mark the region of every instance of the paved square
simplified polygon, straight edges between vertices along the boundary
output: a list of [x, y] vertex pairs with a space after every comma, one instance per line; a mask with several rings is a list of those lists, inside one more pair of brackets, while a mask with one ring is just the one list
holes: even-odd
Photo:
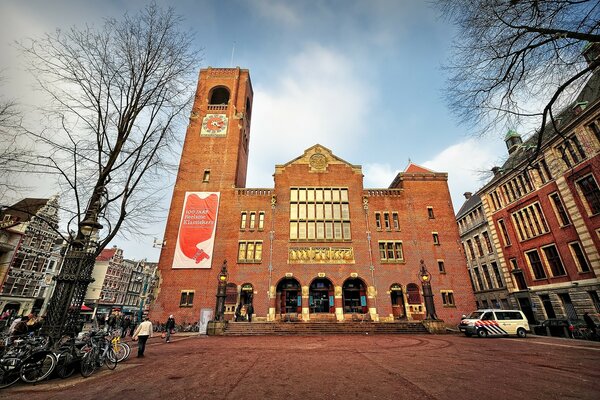
[[65, 380], [54, 380], [35, 386], [19, 385], [0, 392], [3, 399], [217, 399], [518, 399], [600, 399], [600, 343], [541, 337], [480, 339], [453, 335], [333, 335], [326, 336], [280, 337], [181, 337], [166, 345], [158, 338], [153, 339], [142, 360], [133, 356], [114, 371], [103, 369], [85, 380], [78, 375]]

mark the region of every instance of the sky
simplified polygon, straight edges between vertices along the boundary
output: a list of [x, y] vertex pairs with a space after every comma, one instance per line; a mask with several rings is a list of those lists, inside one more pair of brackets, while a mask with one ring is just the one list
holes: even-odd
[[[397, 173], [405, 169], [410, 161], [436, 171], [449, 173], [449, 186], [455, 211], [464, 203], [463, 192], [474, 192], [485, 184], [480, 171], [488, 171], [506, 157], [503, 131], [488, 137], [477, 137], [451, 114], [443, 99], [447, 73], [444, 63], [451, 54], [455, 28], [425, 1], [401, 0], [278, 1], [274, 0], [185, 0], [171, 3], [185, 20], [183, 28], [195, 31], [195, 47], [203, 49], [202, 67], [239, 67], [249, 69], [254, 91], [247, 188], [273, 187], [274, 166], [296, 158], [307, 148], [318, 143], [332, 150], [335, 155], [353, 164], [362, 165], [365, 188], [387, 188]], [[109, 0], [99, 1], [73, 0], [3, 0], [0, 4], [0, 69], [6, 74], [0, 94], [21, 100], [31, 95], [31, 88], [19, 77], [23, 69], [12, 42], [73, 26], [100, 25], [105, 17], [120, 18], [126, 11], [134, 13], [146, 5], [146, 1]], [[160, 250], [152, 247], [153, 239], [162, 237], [167, 215], [166, 210], [162, 219], [147, 227], [147, 234], [132, 238], [116, 237], [111, 244], [123, 248], [125, 258], [158, 260]], [[51, 196], [56, 189], [32, 178], [30, 197]], [[164, 198], [165, 210], [170, 206], [170, 191]], [[169, 3], [156, 1], [165, 7]]]

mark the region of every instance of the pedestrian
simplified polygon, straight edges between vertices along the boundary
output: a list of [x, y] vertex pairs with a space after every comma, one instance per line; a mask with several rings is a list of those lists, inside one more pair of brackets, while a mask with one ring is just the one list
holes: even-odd
[[166, 343], [170, 343], [170, 338], [172, 331], [175, 327], [175, 320], [173, 316], [174, 315], [170, 315], [165, 324], [165, 335]]
[[252, 316], [254, 311], [252, 303], [251, 303], [249, 304], [248, 304], [246, 312], [247, 312], [248, 323], [252, 321]]
[[97, 326], [99, 330], [104, 330], [105, 325], [106, 321], [104, 314], [98, 314], [96, 317], [97, 322]]
[[29, 319], [30, 318], [26, 315], [19, 319], [19, 320], [14, 326], [13, 328], [11, 325], [11, 329], [9, 332], [10, 335], [12, 340], [16, 339], [25, 335], [28, 333], [28, 328], [27, 323]]
[[237, 322], [241, 320], [241, 304], [242, 303], [238, 304], [235, 310], [234, 318], [234, 322]]
[[152, 324], [149, 320], [148, 316], [145, 316], [143, 322], [138, 325], [135, 332], [133, 336], [133, 341], [138, 340], [138, 352], [137, 357], [144, 357], [145, 346], [148, 339], [153, 336], [153, 329]]
[[108, 328], [107, 332], [111, 332], [115, 329], [117, 322], [117, 317], [114, 312], [110, 314], [110, 315], [107, 322]]
[[123, 339], [126, 337], [127, 333], [131, 326], [131, 320], [129, 315], [126, 315], [122, 323], [122, 328], [121, 339]]
[[594, 335], [597, 333], [596, 329], [596, 325], [592, 318], [591, 317], [588, 312], [585, 312], [583, 318], [588, 328]]

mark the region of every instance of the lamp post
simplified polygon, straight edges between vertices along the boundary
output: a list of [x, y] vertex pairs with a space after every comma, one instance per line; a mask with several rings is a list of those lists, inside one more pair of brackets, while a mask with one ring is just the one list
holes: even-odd
[[97, 248], [94, 238], [96, 233], [104, 227], [98, 221], [101, 208], [101, 199], [105, 192], [105, 188], [100, 186], [95, 188], [83, 221], [79, 223], [77, 236], [70, 243], [59, 274], [55, 277], [56, 283], [55, 290], [49, 303], [43, 331], [56, 341], [64, 334], [75, 335], [81, 330], [80, 312], [88, 286], [93, 281], [92, 274], [94, 268]]
[[227, 266], [227, 262], [225, 259], [221, 271], [218, 276], [217, 298], [215, 312], [215, 320], [220, 322], [224, 321], [225, 304], [226, 293], [226, 289], [228, 277]]
[[143, 267], [142, 271], [143, 275], [143, 287], [142, 292], [140, 295], [140, 307], [138, 313], [138, 322], [142, 322], [143, 311], [145, 300], [148, 296], [147, 293], [149, 272], [150, 270], [148, 266], [146, 265], [144, 260], [143, 260], [139, 262], [141, 263]]
[[427, 320], [437, 320], [437, 319], [431, 286], [431, 276], [427, 269], [425, 265], [424, 260], [420, 260], [420, 270], [418, 274], [419, 279], [422, 283], [423, 295], [425, 299], [426, 317]]

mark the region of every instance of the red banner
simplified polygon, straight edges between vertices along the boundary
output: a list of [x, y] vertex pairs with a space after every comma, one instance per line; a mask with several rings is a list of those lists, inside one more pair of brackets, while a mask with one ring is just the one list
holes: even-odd
[[177, 244], [174, 256], [173, 268], [211, 268], [211, 261], [214, 244], [214, 237], [217, 221], [220, 193], [216, 192], [186, 192], [186, 196], [179, 229]]

